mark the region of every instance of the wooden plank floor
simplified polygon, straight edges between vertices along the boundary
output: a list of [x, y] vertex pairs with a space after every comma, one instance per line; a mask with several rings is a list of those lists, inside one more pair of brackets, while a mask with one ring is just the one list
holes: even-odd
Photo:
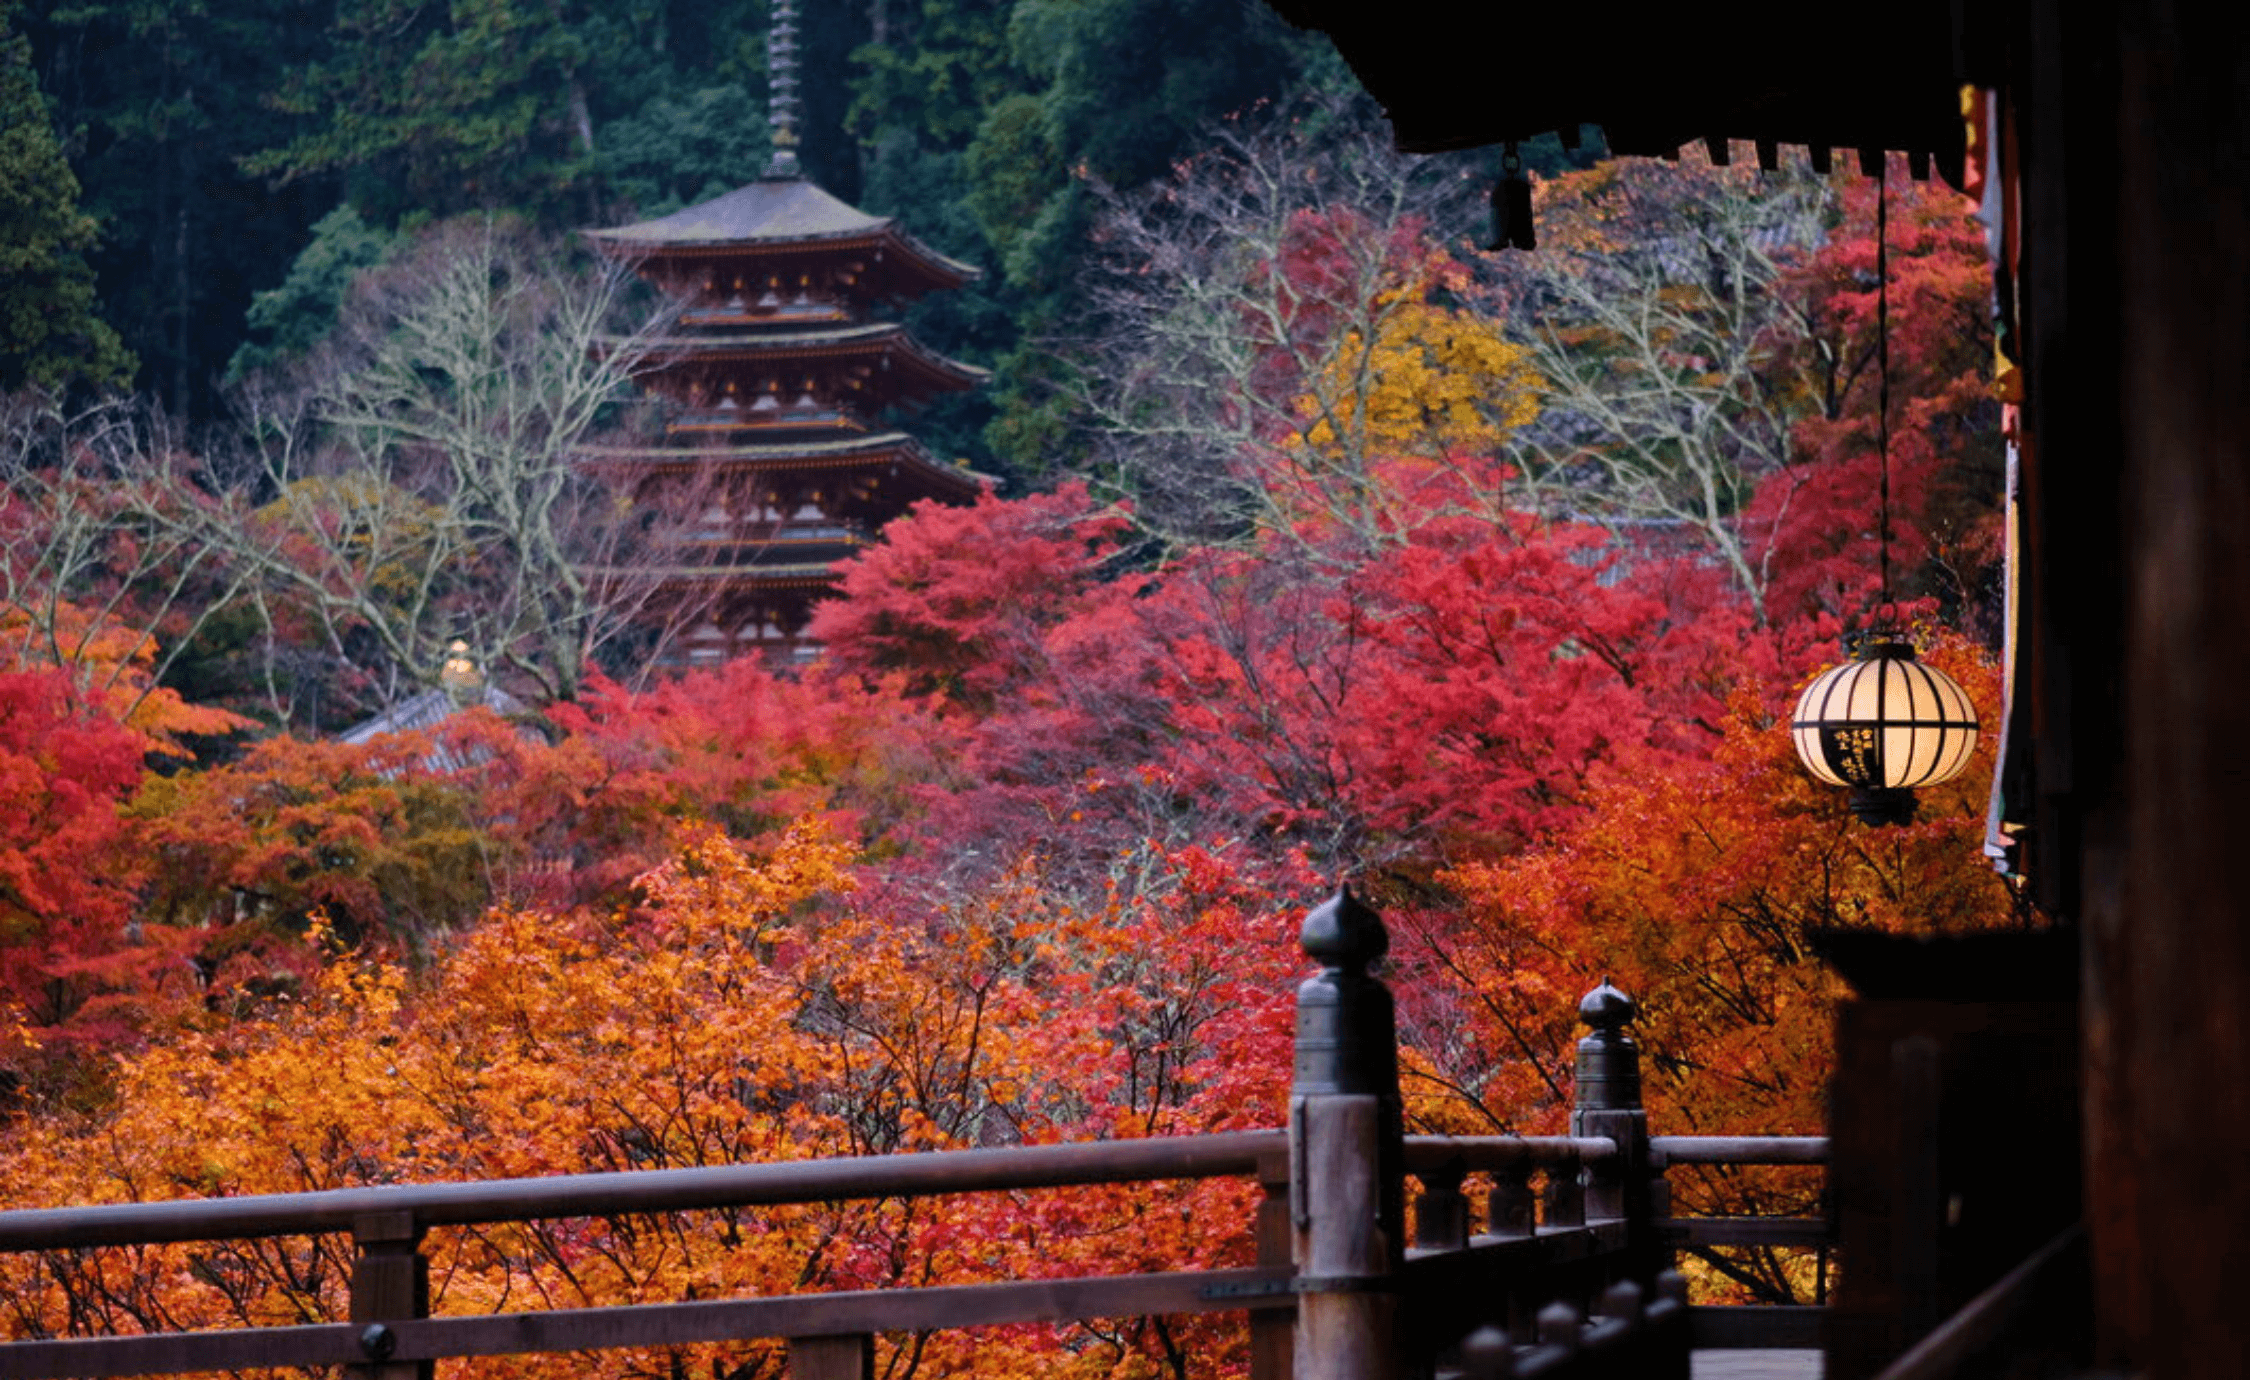
[[1691, 1354], [1692, 1380], [1820, 1380], [1822, 1373], [1822, 1355], [1818, 1350], [1777, 1349], [1773, 1350], [1701, 1350]]

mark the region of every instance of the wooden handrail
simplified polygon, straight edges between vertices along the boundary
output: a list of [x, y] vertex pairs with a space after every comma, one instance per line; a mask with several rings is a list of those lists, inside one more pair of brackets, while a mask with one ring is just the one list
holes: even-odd
[[1613, 1158], [1618, 1154], [1616, 1143], [1608, 1137], [1539, 1136], [1443, 1136], [1421, 1135], [1405, 1137], [1405, 1168], [1416, 1175], [1456, 1165], [1469, 1172], [1527, 1169], [1560, 1169], [1582, 1164], [1596, 1164]]
[[1654, 1164], [1755, 1165], [1823, 1165], [1830, 1160], [1830, 1142], [1826, 1136], [1701, 1136], [1671, 1135], [1649, 1137]]
[[[1382, 951], [1379, 919], [1343, 893], [1308, 920], [1306, 946], [1324, 972], [1300, 988], [1300, 1030], [1291, 1129], [469, 1182], [398, 1184], [236, 1198], [125, 1203], [0, 1212], [0, 1252], [352, 1233], [351, 1321], [183, 1334], [51, 1338], [0, 1345], [0, 1380], [250, 1367], [357, 1364], [368, 1380], [429, 1375], [434, 1358], [781, 1336], [817, 1374], [856, 1372], [877, 1332], [1164, 1313], [1251, 1313], [1256, 1375], [1278, 1377], [1309, 1355], [1322, 1375], [1347, 1351], [1377, 1370], [1401, 1353], [1394, 1300], [1427, 1295], [1439, 1315], [1537, 1307], [1536, 1278], [1557, 1271], [1575, 1289], [1660, 1270], [1673, 1240], [1821, 1246], [1827, 1226], [1811, 1219], [1674, 1219], [1666, 1213], [1661, 1173], [1669, 1164], [1822, 1165], [1829, 1155], [1822, 1136], [1647, 1136], [1628, 999], [1605, 983], [1584, 999], [1572, 1136], [1401, 1136], [1389, 995], [1366, 969]], [[1069, 1279], [1029, 1279], [865, 1292], [677, 1301], [505, 1315], [431, 1317], [423, 1232], [444, 1226], [1215, 1178], [1251, 1178], [1265, 1190], [1256, 1218], [1257, 1267]], [[1687, 1311], [1678, 1298], [1645, 1314], [1636, 1292], [1589, 1326], [1573, 1315], [1552, 1330], [1562, 1351], [1629, 1347], [1658, 1313], [1678, 1317], [1664, 1354], [1684, 1360]], [[1403, 1173], [1423, 1180], [1419, 1249], [1404, 1251]], [[1481, 1234], [1464, 1183], [1471, 1174], [1490, 1179]], [[1739, 1319], [1710, 1313], [1698, 1331], [1743, 1331]]]
[[1949, 1380], [1967, 1373], [1967, 1362], [2023, 1324], [2041, 1290], [2057, 1288], [2067, 1271], [2081, 1268], [2086, 1236], [2083, 1222], [2072, 1225], [1966, 1304], [1892, 1362], [1876, 1380]]
[[684, 1210], [981, 1192], [1064, 1186], [1255, 1175], [1262, 1157], [1285, 1151], [1285, 1133], [1271, 1130], [1173, 1137], [451, 1183], [395, 1185], [222, 1199], [180, 1200], [0, 1212], [0, 1251], [16, 1252], [91, 1246], [302, 1235], [349, 1230], [364, 1214], [405, 1212], [423, 1226], [578, 1217], [609, 1217]]

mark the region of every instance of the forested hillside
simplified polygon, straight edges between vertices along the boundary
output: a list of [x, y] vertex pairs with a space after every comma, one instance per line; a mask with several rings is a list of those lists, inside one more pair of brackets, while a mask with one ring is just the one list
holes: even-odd
[[[461, 212], [509, 212], [548, 232], [611, 224], [671, 210], [753, 179], [767, 160], [766, 0], [499, 0], [447, 5], [410, 0], [349, 0], [317, 14], [287, 0], [91, 3], [16, 0], [13, 21], [79, 184], [78, 205], [100, 228], [80, 250], [97, 275], [99, 311], [139, 361], [138, 385], [190, 420], [219, 415], [221, 383], [317, 337], [333, 316], [350, 268], [366, 267], [402, 229]], [[1018, 354], [1062, 315], [1092, 210], [1088, 178], [1133, 187], [1165, 170], [1209, 123], [1255, 102], [1344, 84], [1325, 39], [1307, 37], [1243, 0], [1133, 0], [1100, 6], [1041, 0], [860, 0], [806, 7], [801, 43], [807, 173], [847, 201], [902, 218], [925, 241], [988, 270], [978, 288], [932, 308], [916, 325], [937, 349], [1001, 369], [994, 393], [931, 420], [943, 448], [1030, 472], [1042, 471], [1035, 364]]]

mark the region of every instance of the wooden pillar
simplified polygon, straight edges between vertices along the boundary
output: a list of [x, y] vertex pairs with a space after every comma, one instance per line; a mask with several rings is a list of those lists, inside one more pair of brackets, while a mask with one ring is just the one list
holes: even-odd
[[434, 1362], [392, 1361], [396, 1341], [392, 1324], [428, 1316], [429, 1300], [428, 1265], [418, 1248], [423, 1232], [409, 1211], [362, 1213], [352, 1225], [356, 1250], [350, 1289], [350, 1318], [360, 1329], [360, 1341], [367, 1363], [353, 1367], [358, 1380], [433, 1380]]
[[[1263, 1194], [1255, 1221], [1257, 1265], [1288, 1268], [1293, 1264], [1293, 1235], [1290, 1208], [1291, 1185], [1289, 1156], [1285, 1153], [1261, 1158], [1258, 1172]], [[1250, 1380], [1289, 1380], [1294, 1370], [1293, 1344], [1296, 1321], [1294, 1309], [1257, 1309], [1249, 1313]]]
[[1944, 1168], [1940, 1151], [1942, 1092], [1941, 1051], [1937, 1040], [1925, 1033], [1898, 1040], [1891, 1049], [1899, 1194], [1892, 1213], [1892, 1240], [1898, 1309], [1893, 1351], [1901, 1354], [1935, 1328], [1947, 1316], [1940, 1285], [1944, 1209], [1940, 1200]]
[[1299, 988], [1295, 1075], [1290, 1105], [1291, 1207], [1299, 1281], [1294, 1371], [1299, 1380], [1395, 1380], [1402, 1372], [1397, 1345], [1396, 1272], [1403, 1259], [1403, 1142], [1393, 1003], [1388, 990], [1367, 971], [1388, 949], [1380, 917], [1345, 890], [1306, 917], [1300, 942], [1323, 969]]
[[[2085, 669], [2086, 680], [2113, 669], [2123, 684], [2127, 860], [2120, 903], [2089, 907], [2088, 1124], [2097, 1151], [2086, 1177], [2102, 1363], [2168, 1380], [2238, 1375], [2250, 1348], [2250, 1311], [2242, 1300], [2244, 1245], [2250, 1221], [2250, 895], [2242, 871], [2250, 767], [2250, 521], [2250, 342], [2243, 327], [2250, 287], [2250, 18], [2238, 6], [2147, 0], [2062, 10], [2115, 62], [2121, 90], [2114, 157], [2123, 448], [2112, 464], [2125, 476], [2126, 558], [2093, 570], [2126, 589], [2126, 644], [2120, 664]], [[2075, 161], [2064, 176], [2099, 183], [2100, 172]]]

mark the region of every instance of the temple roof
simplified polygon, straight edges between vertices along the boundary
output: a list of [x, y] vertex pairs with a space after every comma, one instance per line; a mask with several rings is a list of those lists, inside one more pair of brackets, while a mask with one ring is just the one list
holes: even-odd
[[985, 484], [998, 482], [994, 477], [963, 466], [944, 463], [906, 433], [896, 431], [829, 439], [708, 447], [651, 446], [590, 448], [584, 456], [591, 463], [621, 466], [643, 471], [723, 470], [736, 467], [778, 471], [822, 469], [862, 469], [877, 465], [897, 467], [926, 486], [973, 497]]
[[717, 361], [802, 360], [825, 358], [884, 360], [897, 367], [902, 390], [911, 390], [910, 379], [923, 389], [937, 391], [974, 387], [989, 378], [990, 371], [928, 350], [898, 322], [879, 322], [808, 330], [703, 334], [660, 338], [646, 342], [657, 370]]
[[916, 290], [958, 286], [981, 275], [975, 267], [936, 253], [898, 228], [893, 218], [874, 216], [845, 203], [806, 178], [769, 176], [706, 201], [655, 219], [624, 226], [583, 232], [600, 247], [613, 253], [667, 254], [879, 247], [902, 257], [918, 273], [889, 275], [892, 280], [914, 277]]

